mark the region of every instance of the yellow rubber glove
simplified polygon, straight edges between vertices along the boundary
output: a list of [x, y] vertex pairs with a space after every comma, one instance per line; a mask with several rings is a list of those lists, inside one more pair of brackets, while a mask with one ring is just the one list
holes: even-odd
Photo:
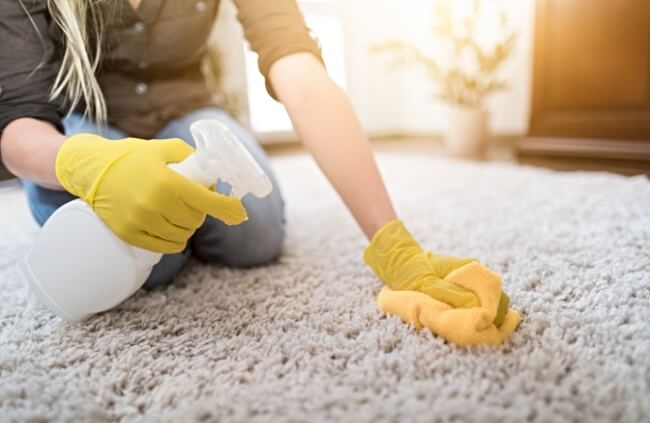
[[[470, 258], [462, 258], [434, 255], [423, 250], [405, 227], [401, 221], [396, 220], [387, 224], [375, 234], [364, 255], [365, 261], [373, 270], [377, 276], [393, 290], [408, 290], [421, 292], [435, 299], [448, 304], [455, 308], [464, 308], [479, 307], [481, 304], [476, 294], [445, 279], [452, 271], [477, 260]], [[495, 320], [497, 327], [502, 322], [507, 310], [509, 299], [505, 294], [501, 292], [500, 305]]]
[[[423, 322], [417, 322], [421, 309], [423, 294], [440, 306], [432, 306], [423, 314], [432, 313], [438, 317], [440, 311], [455, 309], [486, 309], [489, 320], [487, 324], [495, 328], [505, 321], [508, 310], [509, 298], [501, 290], [499, 276], [473, 259], [438, 256], [422, 250], [400, 220], [396, 220], [389, 223], [377, 232], [365, 252], [364, 257], [366, 262], [387, 286], [380, 295], [380, 306], [385, 311], [400, 315], [403, 319], [417, 325]], [[486, 286], [490, 286], [492, 292], [482, 301], [474, 286], [468, 288], [457, 276], [462, 269], [461, 274], [482, 275], [485, 279]], [[402, 295], [393, 295], [400, 291], [407, 291], [417, 294], [414, 301], [399, 303], [406, 298]], [[477, 267], [484, 268], [488, 273], [475, 271], [467, 273], [466, 269]], [[440, 327], [429, 327], [436, 333], [441, 334]], [[483, 323], [486, 317], [485, 312], [481, 318]], [[396, 297], [401, 301], [391, 301]], [[426, 300], [424, 304], [432, 305]], [[465, 342], [461, 340], [458, 344]]]
[[88, 203], [113, 232], [130, 245], [161, 253], [175, 253], [183, 250], [188, 240], [205, 219], [207, 213], [231, 226], [247, 220], [246, 212], [240, 200], [214, 192], [180, 175], [166, 166], [170, 163], [178, 163], [195, 151], [180, 139], [160, 140], [146, 140], [131, 138], [120, 140], [109, 140], [93, 134], [79, 134], [68, 138], [59, 151], [56, 160], [56, 174], [59, 181], [66, 190]]

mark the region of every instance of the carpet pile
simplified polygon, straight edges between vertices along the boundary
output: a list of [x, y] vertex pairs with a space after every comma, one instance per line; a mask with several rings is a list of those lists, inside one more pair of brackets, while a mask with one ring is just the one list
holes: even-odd
[[503, 285], [525, 320], [503, 347], [460, 349], [425, 331], [417, 332], [394, 317], [382, 316], [375, 303], [380, 284], [361, 261], [366, 242], [347, 211], [310, 158], [300, 154], [273, 159], [287, 202], [287, 237], [284, 256], [274, 265], [240, 271], [193, 261], [171, 287], [140, 292], [116, 309], [80, 325], [66, 325], [37, 304], [20, 278], [17, 263], [33, 241], [36, 231], [19, 188], [0, 190], [0, 421], [336, 421], [546, 421], [648, 421], [650, 414], [650, 185], [646, 178], [627, 178], [605, 173], [561, 173], [500, 163], [471, 163], [416, 155], [380, 154], [379, 163], [400, 216], [424, 246], [434, 252], [476, 257], [503, 276]]

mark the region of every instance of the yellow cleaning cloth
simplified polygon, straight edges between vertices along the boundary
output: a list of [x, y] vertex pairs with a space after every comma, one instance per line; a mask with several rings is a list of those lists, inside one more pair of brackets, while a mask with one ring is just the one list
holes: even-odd
[[449, 305], [417, 291], [395, 291], [386, 286], [378, 295], [378, 305], [384, 313], [397, 315], [404, 321], [414, 325], [418, 329], [428, 327], [432, 332], [461, 347], [483, 344], [498, 346], [519, 326], [521, 318], [517, 310], [509, 309], [501, 325], [497, 328], [493, 323], [500, 295], [501, 283], [499, 275], [477, 262], [473, 262], [451, 272], [445, 279], [474, 292], [481, 302], [481, 307], [465, 308], [454, 308]]

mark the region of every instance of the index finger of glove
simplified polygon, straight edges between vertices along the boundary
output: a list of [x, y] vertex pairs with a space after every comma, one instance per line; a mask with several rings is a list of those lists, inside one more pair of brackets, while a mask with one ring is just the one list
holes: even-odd
[[465, 258], [445, 256], [436, 255], [428, 252], [429, 264], [431, 265], [433, 272], [441, 278], [445, 278], [448, 274], [457, 269], [469, 263], [478, 260], [471, 258]]
[[206, 214], [190, 206], [180, 198], [177, 198], [173, 207], [169, 207], [161, 213], [167, 220], [178, 226], [194, 231], [205, 221]]
[[186, 179], [179, 192], [179, 198], [189, 206], [199, 211], [207, 214], [229, 225], [235, 225], [243, 222], [247, 220], [247, 214], [242, 202], [238, 199], [221, 194], [210, 190], [198, 184]]

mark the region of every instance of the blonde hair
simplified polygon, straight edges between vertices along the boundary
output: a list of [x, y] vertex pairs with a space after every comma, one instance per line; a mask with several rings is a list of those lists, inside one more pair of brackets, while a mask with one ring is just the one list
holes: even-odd
[[49, 97], [53, 99], [63, 94], [69, 102], [70, 111], [74, 110], [82, 99], [85, 104], [84, 114], [89, 116], [99, 123], [104, 123], [107, 118], [107, 113], [105, 100], [95, 74], [101, 59], [101, 41], [103, 30], [103, 22], [101, 14], [96, 5], [100, 0], [48, 0], [48, 8], [51, 15], [64, 37], [64, 53], [61, 61], [61, 65]]

